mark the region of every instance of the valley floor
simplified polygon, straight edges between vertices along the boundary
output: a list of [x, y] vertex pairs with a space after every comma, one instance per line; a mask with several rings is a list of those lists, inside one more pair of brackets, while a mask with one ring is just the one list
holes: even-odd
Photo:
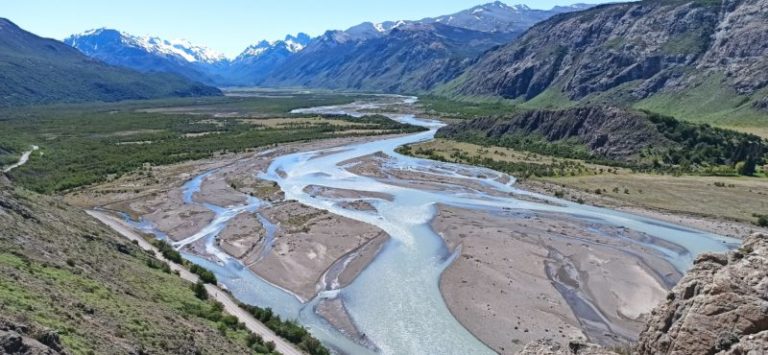
[[564, 176], [534, 177], [519, 180], [517, 184], [524, 189], [587, 204], [621, 210], [728, 236], [738, 238], [768, 229], [755, 225], [760, 211], [768, 215], [768, 177], [699, 176], [695, 175], [674, 176], [670, 175], [635, 173], [627, 169], [599, 165], [572, 159], [565, 159], [518, 151], [504, 147], [484, 146], [444, 139], [437, 140], [413, 146], [411, 150], [415, 156], [467, 163], [472, 163], [456, 156], [456, 152], [462, 152], [464, 157], [491, 159], [498, 162], [526, 163], [543, 164], [559, 171]]

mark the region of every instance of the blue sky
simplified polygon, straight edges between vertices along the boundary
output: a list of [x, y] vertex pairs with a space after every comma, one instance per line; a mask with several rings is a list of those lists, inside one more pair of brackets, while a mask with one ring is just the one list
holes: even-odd
[[[151, 35], [169, 39], [186, 39], [196, 44], [206, 46], [234, 57], [246, 47], [263, 39], [279, 39], [289, 33], [306, 32], [315, 37], [329, 29], [344, 29], [364, 21], [380, 22], [385, 20], [416, 19], [452, 13], [492, 0], [381, 0], [375, 1], [353, 0], [115, 0], [0, 0], [0, 17], [5, 17], [27, 30], [42, 36], [61, 39], [70, 34], [94, 28], [105, 27], [117, 29], [138, 35]], [[522, 3], [534, 8], [550, 8], [556, 5], [567, 5], [575, 3], [602, 3], [606, 0], [505, 0], [509, 5]]]

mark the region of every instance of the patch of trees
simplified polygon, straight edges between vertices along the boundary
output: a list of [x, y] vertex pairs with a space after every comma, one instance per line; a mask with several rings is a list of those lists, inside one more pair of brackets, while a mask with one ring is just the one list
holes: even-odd
[[170, 244], [163, 240], [157, 239], [153, 239], [152, 243], [161, 253], [166, 259], [174, 263], [179, 264], [183, 264], [183, 260], [181, 254], [173, 248]]
[[205, 268], [195, 264], [191, 264], [189, 268], [190, 272], [191, 272], [199, 276], [201, 282], [209, 284], [217, 284], [217, 279], [214, 273], [210, 271]]
[[768, 142], [757, 136], [725, 129], [718, 128], [705, 124], [696, 124], [678, 120], [671, 117], [645, 111], [648, 120], [654, 124], [657, 130], [670, 140], [678, 144], [678, 147], [669, 149], [662, 157], [663, 163], [687, 167], [694, 170], [698, 167], [709, 166], [728, 166], [733, 167], [734, 172], [740, 175], [754, 175], [758, 165], [765, 163], [768, 152]]
[[291, 142], [342, 137], [417, 132], [424, 128], [396, 122], [379, 115], [356, 118], [345, 116], [328, 116], [338, 120], [349, 121], [349, 125], [324, 123], [288, 125], [277, 127], [266, 127], [247, 123], [235, 118], [224, 118], [205, 115], [161, 114], [136, 111], [101, 112], [94, 107], [57, 111], [35, 111], [24, 117], [23, 112], [9, 113], [20, 116], [0, 123], [0, 142], [10, 142], [6, 154], [0, 153], [0, 162], [16, 162], [19, 146], [40, 145], [42, 154], [34, 154], [28, 164], [12, 172], [11, 177], [19, 184], [40, 193], [55, 193], [87, 185], [106, 182], [138, 169], [147, 163], [155, 166], [214, 157], [216, 154], [245, 152], [251, 149]]
[[307, 329], [300, 325], [296, 322], [291, 320], [283, 320], [269, 308], [262, 308], [255, 306], [244, 304], [239, 305], [264, 324], [278, 335], [294, 344], [311, 355], [329, 355], [330, 351], [317, 339], [310, 334]]

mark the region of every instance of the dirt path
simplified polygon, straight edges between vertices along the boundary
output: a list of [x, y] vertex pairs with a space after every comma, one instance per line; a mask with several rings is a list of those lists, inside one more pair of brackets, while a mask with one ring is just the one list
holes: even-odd
[[33, 145], [31, 150], [24, 152], [17, 163], [14, 164], [9, 166], [3, 170], [3, 173], [7, 173], [14, 169], [19, 167], [27, 163], [30, 157], [33, 152], [39, 149], [39, 147]]
[[[271, 341], [276, 344], [276, 350], [285, 355], [303, 355], [304, 353], [293, 345], [277, 335], [263, 324], [257, 320], [249, 313], [237, 305], [233, 298], [227, 293], [217, 286], [206, 284], [205, 286], [208, 293], [215, 300], [223, 304], [225, 312], [238, 318], [250, 331], [261, 336], [265, 342]], [[102, 212], [90, 210], [86, 212], [128, 239], [136, 241], [142, 249], [153, 251], [158, 259], [167, 262], [173, 271], [178, 271], [180, 276], [186, 280], [195, 283], [198, 281], [198, 276], [185, 268], [164, 258], [160, 252], [154, 246], [139, 235], [117, 218]]]

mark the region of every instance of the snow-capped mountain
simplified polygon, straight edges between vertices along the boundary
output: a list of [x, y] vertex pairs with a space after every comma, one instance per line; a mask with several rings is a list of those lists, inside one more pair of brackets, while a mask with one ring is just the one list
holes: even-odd
[[284, 40], [270, 41], [263, 40], [257, 44], [247, 47], [234, 61], [236, 62], [264, 56], [274, 52], [280, 52], [295, 53], [301, 51], [310, 42], [311, 38], [306, 33], [300, 33], [295, 36], [287, 35]]
[[73, 35], [65, 39], [64, 42], [78, 49], [82, 52], [98, 53], [108, 47], [116, 45], [138, 49], [155, 55], [182, 60], [192, 63], [198, 62], [212, 64], [227, 60], [224, 55], [206, 47], [195, 45], [186, 40], [177, 40], [171, 41], [155, 37], [137, 36], [111, 29], [102, 28], [88, 31], [81, 34]]
[[535, 24], [561, 13], [580, 11], [595, 5], [577, 4], [569, 6], [558, 6], [548, 10], [533, 9], [525, 5], [508, 5], [499, 1], [476, 6], [466, 10], [453, 14], [423, 19], [417, 22], [428, 23], [437, 23], [484, 32], [523, 32]]
[[260, 82], [277, 67], [284, 63], [286, 59], [299, 52], [305, 48], [311, 41], [310, 36], [304, 33], [298, 33], [296, 36], [288, 35], [283, 40], [269, 41], [264, 40], [254, 45], [247, 47], [238, 57], [231, 61], [227, 69], [219, 74], [227, 85], [254, 85]]
[[494, 33], [498, 32], [507, 33], [521, 33], [537, 23], [557, 14], [587, 9], [594, 5], [582, 4], [577, 4], [569, 6], [557, 6], [549, 10], [532, 9], [525, 5], [508, 5], [500, 1], [476, 6], [458, 13], [413, 21], [409, 20], [389, 21], [377, 23], [367, 22], [351, 27], [346, 30], [333, 30], [327, 32], [318, 39], [322, 41], [340, 44], [351, 42], [360, 42], [383, 37], [387, 35], [394, 29], [407, 27], [422, 24], [432, 24], [436, 23], [476, 31]]
[[137, 36], [111, 29], [102, 28], [88, 31], [67, 38], [63, 41], [87, 55], [112, 65], [125, 67], [144, 72], [170, 72], [179, 74], [191, 79], [208, 83], [214, 82], [208, 74], [211, 69], [227, 65], [227, 60], [225, 56], [205, 47], [196, 45], [184, 40], [169, 41], [155, 37]]

